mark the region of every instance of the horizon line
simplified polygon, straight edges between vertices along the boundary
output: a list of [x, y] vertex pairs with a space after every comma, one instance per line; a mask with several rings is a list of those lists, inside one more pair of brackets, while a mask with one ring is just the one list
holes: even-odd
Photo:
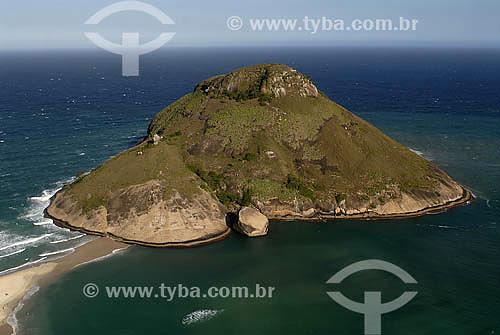
[[[373, 49], [377, 48], [390, 49], [471, 49], [484, 49], [493, 50], [500, 49], [500, 45], [487, 45], [483, 44], [469, 45], [462, 45], [448, 44], [444, 45], [434, 42], [428, 44], [422, 43], [424, 44], [406, 44], [402, 45], [394, 44], [369, 44], [365, 45], [359, 44], [350, 44], [328, 45], [323, 44], [313, 45], [269, 45], [265, 44], [261, 45], [215, 45], [211, 46], [205, 45], [175, 45], [165, 46], [157, 50], [160, 51], [165, 51], [169, 49], [263, 49], [267, 48], [278, 49], [284, 49], [288, 48], [299, 49], [329, 49], [344, 48], [342, 49], [355, 48], [357, 49], [362, 48]], [[0, 53], [4, 52], [27, 51], [102, 51], [102, 49], [92, 46], [80, 47], [74, 46], [72, 47], [38, 47], [30, 48], [26, 47], [10, 48], [0, 48]]]

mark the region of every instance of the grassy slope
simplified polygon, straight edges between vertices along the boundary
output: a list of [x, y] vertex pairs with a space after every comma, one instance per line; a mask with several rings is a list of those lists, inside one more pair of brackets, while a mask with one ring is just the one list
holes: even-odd
[[173, 188], [189, 197], [199, 191], [199, 184], [195, 175], [187, 168], [183, 162], [177, 146], [166, 143], [155, 145], [145, 142], [133, 148], [121, 153], [67, 187], [67, 192], [76, 198], [78, 203], [85, 212], [105, 204], [107, 195], [113, 192], [131, 185], [141, 184], [154, 179], [162, 181], [166, 185], [165, 197]]

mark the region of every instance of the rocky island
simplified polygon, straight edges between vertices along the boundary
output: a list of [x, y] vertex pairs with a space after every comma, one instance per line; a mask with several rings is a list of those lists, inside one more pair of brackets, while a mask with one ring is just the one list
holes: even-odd
[[53, 197], [45, 213], [57, 225], [86, 233], [105, 236], [124, 242], [152, 246], [193, 246], [222, 239], [231, 232], [231, 218], [235, 218], [234, 228], [250, 237], [267, 234], [267, 220], [325, 220], [351, 218], [377, 219], [415, 216], [452, 207], [469, 201], [473, 196], [440, 169], [387, 136], [367, 122], [354, 115], [322, 94], [308, 77], [287, 66], [278, 64], [264, 64], [240, 69], [202, 81], [194, 90], [167, 107], [154, 118], [143, 141], [67, 185]]

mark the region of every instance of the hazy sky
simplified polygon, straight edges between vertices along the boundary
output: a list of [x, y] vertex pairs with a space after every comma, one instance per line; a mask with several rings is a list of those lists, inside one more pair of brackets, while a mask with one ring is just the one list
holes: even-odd
[[[120, 42], [122, 32], [139, 32], [143, 43], [155, 38], [162, 32], [176, 32], [175, 37], [166, 46], [248, 46], [271, 45], [279, 46], [394, 45], [436, 45], [500, 47], [500, 0], [302, 0], [253, 0], [247, 1], [225, 0], [149, 0], [143, 1], [159, 8], [175, 21], [176, 25], [163, 25], [147, 14], [134, 12], [118, 13], [106, 19], [98, 26], [90, 26], [82, 24], [92, 15], [104, 7], [118, 1], [98, 0], [0, 0], [0, 49], [59, 48], [96, 48], [84, 35], [84, 31], [95, 31], [111, 41]], [[304, 16], [319, 20], [324, 16], [331, 19], [342, 19], [349, 23], [355, 19], [393, 19], [399, 22], [399, 17], [419, 20], [416, 32], [319, 31], [315, 34], [305, 31], [285, 32], [251, 31], [248, 20], [258, 18], [283, 18], [298, 19], [301, 25]], [[237, 32], [229, 30], [226, 23], [228, 16], [240, 16], [243, 20], [243, 28]]]

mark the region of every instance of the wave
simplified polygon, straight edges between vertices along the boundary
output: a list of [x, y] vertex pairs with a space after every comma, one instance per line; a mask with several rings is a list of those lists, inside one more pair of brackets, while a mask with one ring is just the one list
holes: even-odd
[[39, 291], [40, 287], [37, 285], [30, 289], [8, 317], [7, 322], [12, 328], [13, 330], [13, 335], [16, 335], [19, 329], [18, 325], [17, 314], [24, 306], [24, 301], [28, 300], [29, 298]]
[[415, 149], [409, 148], [409, 150], [422, 157], [423, 157], [424, 153], [423, 155], [423, 152], [420, 151]]
[[[74, 180], [74, 178], [63, 180], [54, 184], [54, 187], [43, 190], [40, 195], [28, 197], [28, 202], [18, 217], [19, 220], [29, 221], [34, 226], [32, 230], [20, 234], [17, 230], [12, 230], [6, 229], [2, 232], [0, 232], [0, 251], [22, 245], [34, 243], [53, 234], [48, 234], [49, 233], [53, 233], [60, 237], [59, 239], [71, 237], [71, 234], [64, 233], [69, 229], [61, 228], [52, 224], [53, 221], [44, 217], [44, 210], [49, 205], [51, 197], [52, 197], [66, 184]], [[37, 228], [43, 225], [43, 230]], [[46, 232], [47, 234], [41, 235]]]
[[74, 252], [75, 250], [75, 248], [67, 248], [69, 249], [65, 249], [52, 252], [43, 253], [38, 256], [40, 257], [45, 257], [59, 254], [69, 252]]
[[92, 263], [101, 261], [111, 257], [115, 255], [125, 251], [128, 247], [123, 247], [125, 248], [121, 248], [113, 250], [112, 252], [106, 255], [93, 259], [89, 261], [78, 264], [75, 266], [74, 267], [74, 268], [78, 267]]
[[49, 242], [52, 244], [57, 244], [73, 240], [78, 239], [84, 236], [87, 236], [84, 234], [82, 234], [80, 235], [66, 239], [53, 241]]
[[51, 224], [54, 222], [50, 219], [46, 219], [48, 220], [38, 221], [40, 222], [34, 222], [33, 225], [35, 226], [39, 226]]
[[11, 268], [1, 271], [0, 274], [1, 275], [7, 274], [15, 271], [28, 266], [32, 265], [37, 264], [47, 259], [47, 257], [44, 257], [37, 260], [25, 263], [16, 267]]
[[210, 319], [223, 312], [224, 310], [225, 309], [217, 310], [204, 309], [202, 310], [198, 310], [188, 314], [183, 317], [181, 321], [183, 325], [189, 325], [195, 323], [206, 321]]
[[480, 190], [476, 189], [473, 188], [468, 185], [464, 185], [465, 188], [470, 192], [471, 192], [472, 196], [477, 199], [481, 199], [485, 201], [485, 205], [489, 208], [491, 209], [495, 209], [497, 208], [496, 203], [497, 205], [500, 201], [500, 200], [496, 199], [490, 199], [490, 195]]
[[408, 147], [409, 150], [418, 155], [421, 157], [422, 157], [429, 161], [433, 161], [434, 160], [429, 154], [425, 154], [424, 152]]
[[55, 188], [57, 189], [49, 190], [43, 190], [42, 192], [42, 196], [39, 196], [31, 197], [28, 199], [36, 201], [41, 202], [49, 201], [50, 199], [60, 188]]
[[[28, 198], [29, 202], [28, 206], [24, 213], [18, 217], [20, 219], [27, 220], [32, 222], [36, 225], [35, 223], [42, 223], [46, 224], [47, 220], [44, 216], [44, 211], [48, 206], [52, 197], [66, 184], [72, 182], [76, 178], [72, 177], [72, 178], [57, 182], [54, 188], [43, 190], [40, 196], [34, 196]], [[59, 227], [55, 226], [53, 227], [56, 229]]]
[[500, 203], [500, 200], [494, 199], [488, 199], [483, 197], [483, 198], [486, 202], [486, 206], [491, 209], [495, 209], [497, 208], [497, 204]]
[[45, 238], [53, 235], [53, 233], [49, 233], [41, 236], [24, 240], [16, 242], [12, 244], [6, 246], [0, 247], [0, 251], [23, 245], [30, 244], [34, 243]]
[[33, 223], [43, 222], [47, 220], [44, 217], [44, 212], [45, 208], [49, 205], [51, 197], [62, 188], [59, 187], [51, 190], [46, 190], [42, 191], [42, 196], [31, 197], [27, 199], [29, 199], [29, 204], [25, 211], [17, 218], [29, 221]]
[[432, 227], [446, 229], [459, 229], [459, 227], [444, 225], [431, 225], [433, 224], [429, 225], [429, 227]]
[[0, 260], [2, 258], [4, 258], [18, 254], [23, 252], [27, 249], [22, 249], [17, 251], [16, 251], [9, 254], [3, 255], [0, 256]]

